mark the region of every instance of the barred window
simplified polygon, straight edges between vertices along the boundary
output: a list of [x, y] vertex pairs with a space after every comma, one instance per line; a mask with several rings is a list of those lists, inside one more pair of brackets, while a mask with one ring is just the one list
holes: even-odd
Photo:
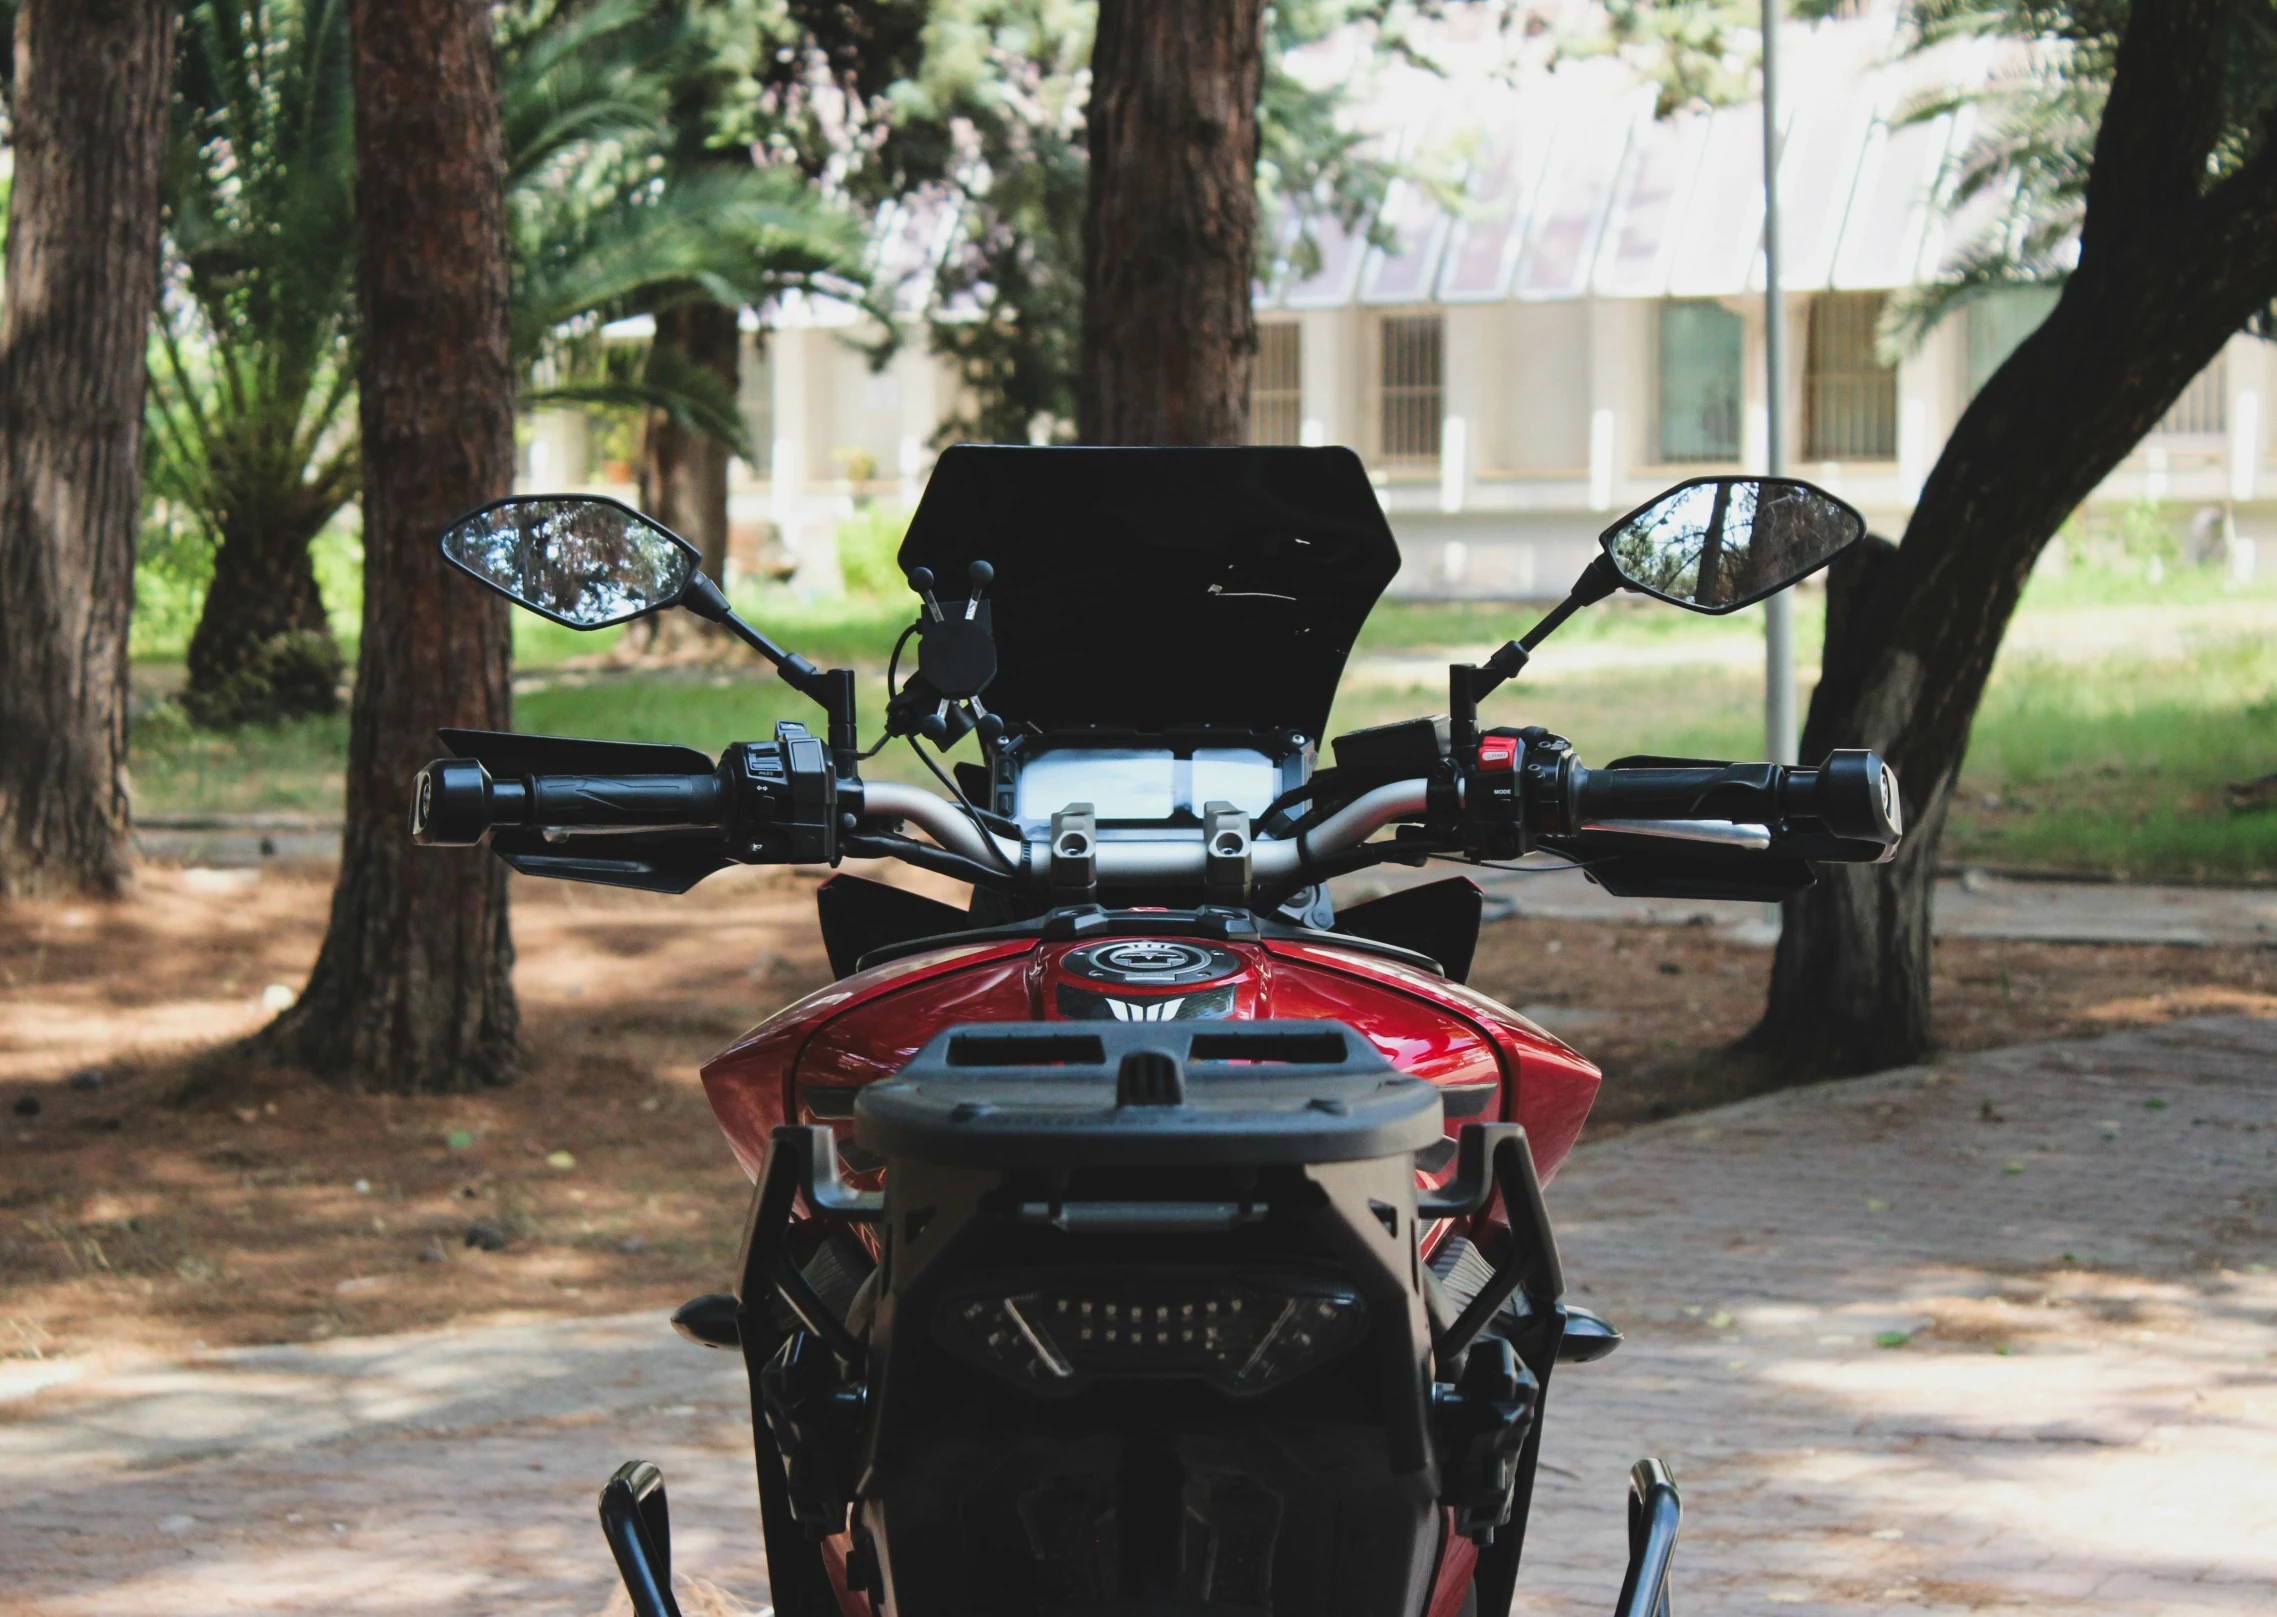
[[1387, 317], [1380, 327], [1380, 453], [1385, 462], [1434, 462], [1440, 455], [1443, 406], [1443, 354], [1442, 321], [1437, 315]]
[[1886, 299], [1882, 293], [1830, 293], [1811, 298], [1805, 384], [1805, 458], [1812, 460], [1894, 460], [1897, 446], [1897, 372], [1880, 361], [1874, 335]]
[[1250, 439], [1251, 443], [1295, 445], [1301, 441], [1301, 327], [1294, 322], [1259, 325], [1257, 354], [1252, 377]]
[[1659, 452], [1663, 462], [1733, 462], [1740, 456], [1743, 320], [1714, 301], [1663, 302], [1659, 317]]
[[2160, 435], [2195, 436], [2221, 435], [2227, 431], [2225, 360], [2218, 355], [2216, 361], [2190, 383], [2153, 430]]

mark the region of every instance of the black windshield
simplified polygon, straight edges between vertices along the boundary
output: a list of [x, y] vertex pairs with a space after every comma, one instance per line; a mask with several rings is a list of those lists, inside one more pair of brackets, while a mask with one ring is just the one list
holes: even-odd
[[982, 701], [1010, 722], [1059, 731], [1087, 725], [1154, 733], [1201, 725], [1321, 734], [1347, 655], [1365, 618], [1400, 564], [1396, 545], [1358, 458], [1343, 448], [1046, 448], [958, 445], [942, 453], [899, 555], [902, 567], [931, 567], [945, 602], [963, 595], [966, 564], [984, 558], [996, 569], [993, 612], [1000, 671]]

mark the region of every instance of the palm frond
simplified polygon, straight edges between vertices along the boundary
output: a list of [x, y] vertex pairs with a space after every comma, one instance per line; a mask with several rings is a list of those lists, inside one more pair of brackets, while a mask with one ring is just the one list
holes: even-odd
[[509, 190], [525, 185], [547, 167], [582, 147], [605, 142], [634, 146], [655, 142], [669, 115], [671, 76], [687, 67], [702, 38], [688, 16], [643, 0], [603, 0], [598, 4], [553, 15], [542, 28], [512, 42], [501, 52], [500, 109]]
[[597, 346], [585, 363], [545, 385], [531, 387], [517, 396], [522, 408], [578, 408], [619, 411], [629, 409], [660, 411], [684, 428], [715, 439], [748, 462], [753, 458], [752, 446], [734, 389], [717, 375], [668, 348], [638, 349]]
[[515, 352], [526, 361], [536, 358], [549, 334], [585, 316], [611, 318], [652, 310], [693, 294], [733, 307], [755, 303], [825, 275], [858, 277], [863, 243], [852, 215], [823, 203], [792, 172], [712, 168], [619, 196], [590, 212], [562, 210], [518, 254], [514, 324]]

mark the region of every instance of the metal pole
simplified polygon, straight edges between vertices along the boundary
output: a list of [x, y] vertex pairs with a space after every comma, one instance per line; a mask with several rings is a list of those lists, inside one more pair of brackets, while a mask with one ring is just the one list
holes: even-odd
[[[1785, 475], [1785, 314], [1781, 276], [1778, 165], [1780, 147], [1776, 89], [1776, 49], [1779, 14], [1778, 0], [1762, 0], [1762, 71], [1763, 93], [1766, 416], [1766, 473], [1774, 477]], [[1794, 668], [1791, 594], [1783, 592], [1765, 602], [1766, 667], [1765, 690], [1766, 752], [1772, 762], [1797, 762], [1798, 738]]]
[[[1779, 0], [1762, 0], [1762, 63], [1763, 119], [1766, 399], [1766, 474], [1775, 477], [1785, 474], [1785, 312], [1781, 274], [1778, 163], [1780, 148], [1776, 87], [1776, 57]], [[1765, 601], [1765, 751], [1771, 762], [1796, 763], [1799, 744], [1795, 697], [1791, 594], [1782, 592]], [[1776, 936], [1783, 926], [1783, 906], [1772, 904], [1764, 906], [1764, 921]]]

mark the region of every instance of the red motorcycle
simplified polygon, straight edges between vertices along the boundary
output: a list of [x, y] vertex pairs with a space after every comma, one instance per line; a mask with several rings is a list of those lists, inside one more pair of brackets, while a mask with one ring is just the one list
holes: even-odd
[[[1556, 1366], [1610, 1353], [1619, 1332], [1567, 1301], [1539, 1187], [1571, 1150], [1599, 1082], [1595, 1066], [1522, 1016], [1466, 987], [1481, 893], [1460, 875], [1338, 910], [1326, 881], [1379, 862], [1578, 865], [1612, 893], [1776, 900], [1812, 882], [1814, 861], [1884, 861], [1900, 840], [1896, 781], [1871, 752], [1838, 751], [1814, 768], [1636, 756], [1593, 770], [1544, 728], [1480, 728], [1477, 708], [1571, 612], [1626, 587], [1699, 612], [1731, 612], [1800, 580], [1864, 534], [1857, 512], [1807, 483], [1728, 476], [1692, 479], [1614, 524], [1566, 601], [1482, 665], [1452, 668], [1447, 713], [1317, 742], [1353, 640], [1400, 558], [1360, 462], [1344, 449], [957, 448], [942, 455], [900, 554], [921, 607], [889, 667], [884, 736], [861, 751], [851, 670], [819, 670], [739, 619], [687, 543], [614, 501], [555, 495], [497, 501], [449, 529], [443, 553], [479, 581], [559, 623], [594, 629], [677, 604], [729, 629], [824, 709], [824, 736], [791, 721], [717, 759], [683, 748], [454, 730], [417, 783], [412, 838], [426, 845], [487, 845], [520, 872], [678, 893], [725, 865], [895, 858], [970, 883], [969, 910], [843, 873], [819, 888], [820, 923], [837, 982], [772, 1016], [703, 1070], [713, 1111], [755, 1184], [735, 1292], [693, 1300], [673, 1320], [691, 1341], [741, 1353], [749, 1375], [771, 1596], [785, 1617], [1332, 1615], [1418, 1617], [1507, 1612], [1523, 1544], [1545, 1390]], [[601, 1519], [638, 1614], [675, 1614], [662, 1479], [636, 1461], [603, 1489]], [[1680, 1502], [1664, 1467], [1648, 1459], [1633, 1472], [1624, 1617], [1664, 1612]], [[861, 762], [905, 738], [943, 792], [863, 779]], [[975, 731], [982, 763], [933, 758]]]

